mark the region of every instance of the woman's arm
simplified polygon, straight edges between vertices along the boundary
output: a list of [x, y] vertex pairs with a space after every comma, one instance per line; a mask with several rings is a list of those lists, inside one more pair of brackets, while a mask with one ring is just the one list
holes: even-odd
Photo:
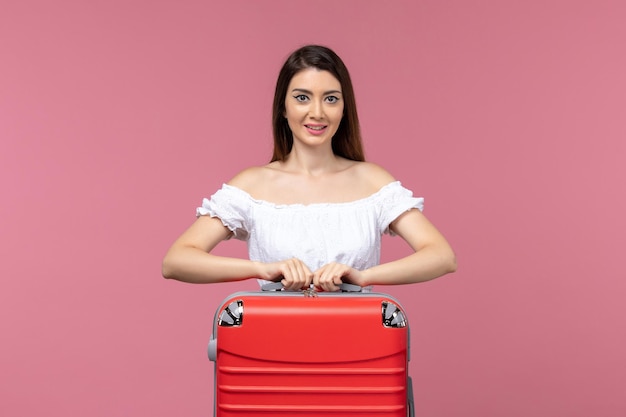
[[[390, 229], [406, 241], [415, 252], [411, 255], [361, 271], [346, 265], [333, 262], [326, 265], [314, 272], [313, 283], [318, 287], [326, 291], [337, 291], [341, 282], [349, 282], [363, 287], [371, 285], [389, 285], [414, 283], [430, 280], [455, 271], [457, 267], [455, 254], [445, 238], [425, 216], [417, 209], [411, 209], [398, 217], [389, 225]], [[375, 164], [363, 162], [357, 165], [357, 182], [362, 181], [369, 184], [373, 190], [378, 190], [396, 179], [383, 168]]]
[[457, 266], [455, 254], [446, 239], [418, 209], [412, 209], [398, 217], [390, 226], [391, 230], [406, 241], [415, 252], [410, 255], [400, 259], [372, 267], [362, 272], [360, 285], [383, 285], [415, 283], [430, 280], [455, 271]]
[[218, 243], [225, 239], [231, 234], [230, 230], [223, 225], [220, 219], [207, 216], [200, 216], [173, 244], [164, 257], [162, 265], [162, 273], [164, 277], [192, 283], [208, 283], [240, 280], [258, 276], [258, 269], [253, 262], [247, 260], [217, 256], [209, 253], [216, 247]]
[[392, 231], [403, 238], [412, 248], [416, 252], [400, 259], [372, 267], [366, 270], [360, 271], [344, 264], [333, 262], [324, 266], [313, 273], [313, 282], [315, 286], [325, 291], [337, 291], [341, 282], [347, 282], [361, 286], [407, 284], [427, 281], [455, 271], [457, 267], [455, 254], [444, 237], [426, 218], [419, 210], [413, 209], [398, 217], [390, 226]]
[[398, 217], [390, 226], [391, 230], [400, 236], [411, 246], [415, 253], [397, 260], [375, 266], [366, 270], [360, 271], [346, 265], [334, 262], [324, 266], [313, 273], [313, 282], [315, 286], [326, 291], [337, 291], [341, 283], [346, 281], [360, 286], [408, 284], [430, 280], [455, 271], [457, 267], [455, 255], [445, 238], [426, 218], [419, 210], [413, 209]]
[[201, 216], [177, 239], [165, 255], [162, 265], [162, 274], [166, 278], [192, 283], [212, 283], [242, 280], [250, 278], [259, 278], [271, 281], [281, 279], [286, 289], [296, 289], [307, 288], [312, 279], [312, 274], [305, 264], [297, 259], [290, 259], [278, 262], [265, 263], [236, 258], [218, 256], [210, 253], [219, 243], [231, 234], [230, 230], [223, 225], [220, 219], [207, 216]]
[[[414, 208], [398, 216], [389, 226], [390, 230], [406, 241], [415, 253], [403, 258], [383, 264], [378, 265], [361, 272], [359, 278], [361, 286], [374, 285], [408, 284], [430, 280], [455, 271], [457, 267], [455, 254], [446, 239], [424, 215], [420, 210]], [[383, 168], [373, 164], [364, 165], [367, 170], [367, 178], [375, 182], [378, 188], [396, 179]]]

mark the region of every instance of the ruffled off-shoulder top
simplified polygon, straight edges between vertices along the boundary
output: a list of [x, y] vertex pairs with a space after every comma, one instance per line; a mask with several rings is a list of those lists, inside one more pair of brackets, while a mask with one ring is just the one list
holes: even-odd
[[216, 217], [232, 232], [234, 237], [247, 242], [250, 261], [274, 262], [296, 257], [304, 262], [312, 272], [328, 263], [336, 262], [348, 265], [359, 270], [364, 270], [380, 263], [381, 238], [384, 233], [393, 234], [388, 226], [404, 212], [413, 209], [423, 210], [424, 199], [414, 197], [411, 191], [403, 187], [398, 180], [386, 185], [372, 195], [355, 201], [339, 203], [290, 204], [278, 204], [256, 199], [242, 189], [226, 184], [209, 198], [203, 199], [202, 205], [196, 209], [196, 215]]

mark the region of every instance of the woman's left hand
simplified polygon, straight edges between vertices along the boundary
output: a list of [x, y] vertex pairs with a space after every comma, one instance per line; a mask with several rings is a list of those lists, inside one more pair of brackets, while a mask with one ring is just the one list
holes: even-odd
[[344, 264], [334, 262], [327, 264], [315, 271], [313, 275], [313, 284], [318, 288], [324, 291], [339, 291], [341, 283], [348, 282], [357, 285], [362, 286], [360, 282], [362, 277], [362, 272]]

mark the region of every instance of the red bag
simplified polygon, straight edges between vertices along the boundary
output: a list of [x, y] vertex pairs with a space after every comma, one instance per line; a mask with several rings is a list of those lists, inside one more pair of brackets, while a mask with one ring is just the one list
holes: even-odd
[[235, 293], [226, 299], [216, 311], [208, 357], [215, 362], [215, 417], [266, 416], [270, 417], [313, 416], [353, 417], [358, 416], [405, 417], [414, 413], [412, 389], [408, 371], [409, 349], [409, 330], [405, 315], [398, 301], [388, 295], [377, 293], [264, 291]]

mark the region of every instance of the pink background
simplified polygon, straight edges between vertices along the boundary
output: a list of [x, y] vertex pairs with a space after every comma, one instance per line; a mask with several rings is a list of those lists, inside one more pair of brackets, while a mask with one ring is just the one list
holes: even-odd
[[[306, 43], [328, 44], [344, 58], [354, 78], [368, 159], [384, 165], [407, 186], [426, 197], [426, 213], [450, 239], [458, 255], [460, 270], [455, 275], [421, 285], [376, 288], [399, 298], [407, 310], [412, 328], [412, 371], [419, 416], [626, 416], [626, 283], [622, 260], [625, 246], [626, 74], [626, 7], [622, 1], [475, 1], [314, 1], [55, 1], [4, 1], [0, 11], [0, 251], [2, 274], [0, 293], [0, 416], [212, 416], [213, 365], [205, 356], [214, 310], [223, 298], [236, 290], [257, 288], [254, 282], [208, 286], [187, 285], [160, 278], [160, 260], [171, 241], [194, 220], [194, 208], [241, 168], [266, 163], [270, 154], [270, 110], [274, 83], [280, 65], [290, 51]], [[385, 260], [408, 252], [402, 241], [386, 238]], [[245, 256], [245, 245], [230, 241], [219, 248], [220, 253]]]

